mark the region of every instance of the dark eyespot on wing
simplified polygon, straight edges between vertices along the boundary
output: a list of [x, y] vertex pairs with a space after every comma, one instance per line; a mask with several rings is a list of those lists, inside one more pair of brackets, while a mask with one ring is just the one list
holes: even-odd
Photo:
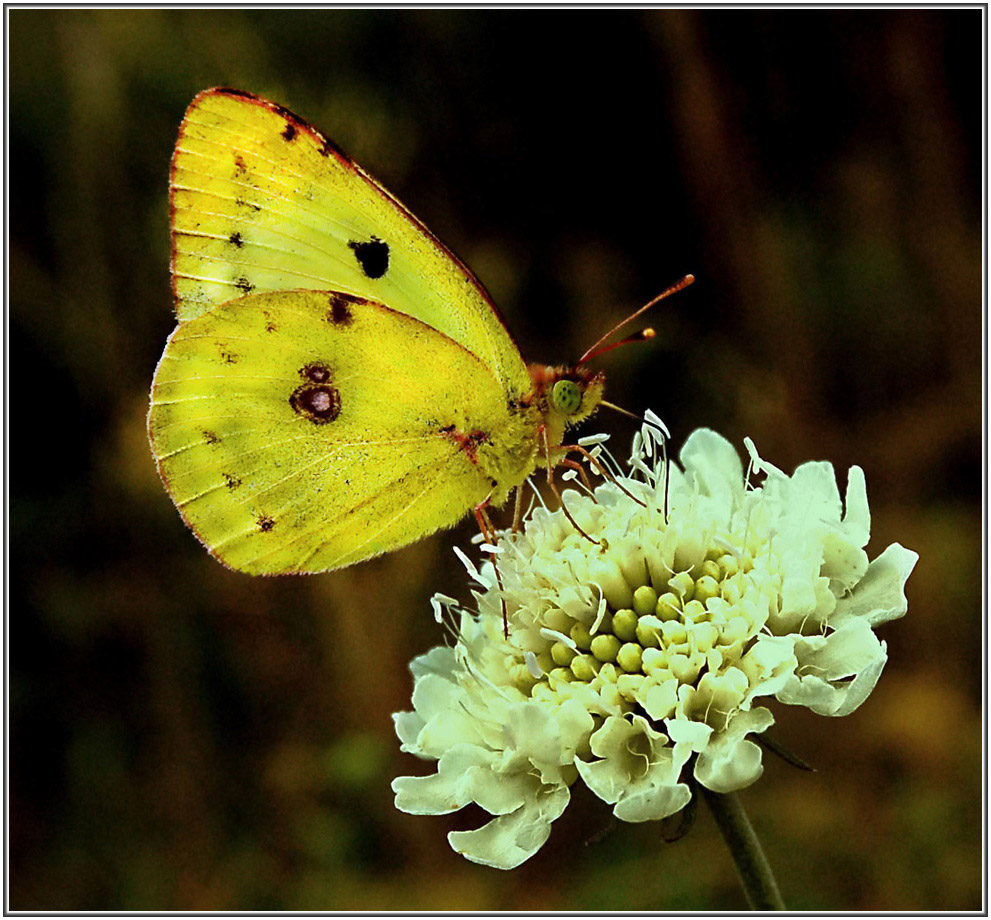
[[241, 356], [236, 353], [221, 350], [220, 355], [226, 364], [236, 364]]
[[233, 232], [229, 238], [229, 242], [237, 248], [241, 248], [244, 243], [242, 236], [239, 232]]
[[203, 430], [202, 433], [205, 443], [210, 444], [216, 444], [221, 441], [220, 437], [216, 433], [211, 430]]
[[373, 279], [381, 278], [388, 270], [390, 253], [388, 244], [377, 237], [373, 236], [367, 241], [350, 240], [348, 244], [366, 277]]
[[281, 135], [287, 142], [293, 141], [296, 135], [296, 127], [290, 122], [287, 123]]
[[257, 525], [260, 532], [269, 532], [275, 527], [275, 521], [272, 517], [266, 516], [260, 516], [257, 520]]
[[308, 383], [296, 388], [290, 397], [289, 404], [295, 412], [316, 424], [325, 424], [331, 422], [337, 418], [341, 409], [341, 399], [339, 390], [330, 383]]
[[241, 485], [242, 481], [240, 478], [236, 477], [232, 474], [226, 472], [222, 474], [225, 480], [227, 488], [232, 491], [236, 490]]
[[331, 377], [331, 373], [328, 366], [319, 362], [314, 362], [304, 366], [299, 371], [300, 376], [305, 380], [315, 383], [324, 383], [329, 381]]
[[254, 289], [254, 285], [246, 278], [242, 276], [235, 280], [235, 287], [245, 294], [250, 294]]

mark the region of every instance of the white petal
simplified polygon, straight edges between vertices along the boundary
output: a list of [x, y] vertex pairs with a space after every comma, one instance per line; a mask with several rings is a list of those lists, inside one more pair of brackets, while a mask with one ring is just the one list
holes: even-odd
[[869, 565], [867, 553], [860, 547], [864, 544], [858, 542], [847, 533], [837, 530], [825, 532], [822, 538], [822, 564], [819, 573], [828, 578], [837, 594], [848, 592], [854, 588], [867, 572]]
[[482, 742], [481, 730], [486, 727], [458, 706], [445, 712], [436, 715], [427, 721], [417, 738], [417, 745], [423, 751], [435, 757], [439, 757], [453, 746], [463, 742]]
[[438, 764], [438, 772], [453, 776], [460, 776], [472, 768], [479, 767], [490, 768], [496, 758], [492, 752], [474, 744], [463, 743], [452, 745], [440, 758]]
[[511, 707], [508, 722], [504, 728], [507, 744], [517, 755], [539, 762], [558, 763], [560, 759], [561, 749], [560, 731], [551, 708], [536, 702], [529, 702]]
[[798, 466], [791, 477], [791, 500], [795, 505], [789, 513], [799, 513], [810, 518], [809, 524], [817, 520], [840, 521], [841, 505], [840, 496], [832, 464], [824, 461], [809, 461]]
[[625, 746], [627, 741], [635, 731], [633, 725], [624, 718], [617, 716], [609, 716], [590, 738], [590, 746], [592, 753], [601, 758], [609, 758], [617, 755]]
[[832, 683], [812, 674], [794, 678], [775, 696], [780, 702], [793, 705], [804, 705], [820, 715], [836, 716], [847, 715], [860, 706], [874, 688], [887, 660], [886, 643], [878, 644], [873, 658], [863, 664], [857, 676], [851, 681]]
[[743, 493], [743, 467], [738, 453], [729, 441], [710, 429], [698, 429], [690, 434], [679, 454], [681, 464], [689, 480], [694, 479], [702, 493], [718, 498], [730, 509], [735, 498]]
[[515, 868], [539, 850], [550, 834], [551, 824], [563, 811], [569, 799], [569, 792], [566, 786], [541, 797], [540, 803], [528, 803], [512, 813], [495, 818], [481, 828], [470, 831], [451, 832], [447, 837], [453, 849], [471, 861], [496, 868], [505, 869]]
[[700, 751], [706, 747], [712, 734], [713, 729], [705, 723], [687, 719], [668, 719], [665, 723], [669, 737], [677, 744], [684, 744], [689, 746], [691, 750]]
[[645, 686], [645, 692], [639, 695], [640, 701], [648, 714], [655, 722], [668, 718], [675, 710], [677, 703], [677, 691], [678, 681], [674, 678], [670, 678], [660, 683], [649, 681]]
[[608, 758], [589, 763], [579, 760], [575, 760], [575, 765], [582, 779], [590, 790], [602, 800], [610, 804], [616, 803], [629, 783], [629, 777], [627, 771], [623, 769], [618, 760]]
[[808, 571], [798, 571], [793, 567], [790, 571], [786, 571], [781, 591], [780, 611], [775, 620], [779, 628], [787, 622], [789, 629], [796, 629], [802, 621], [813, 614], [817, 606], [817, 599], [814, 580]]
[[556, 720], [560, 735], [560, 764], [568, 764], [574, 760], [576, 749], [587, 740], [595, 724], [586, 706], [576, 699], [569, 699], [559, 706], [556, 715]]
[[750, 785], [763, 773], [762, 754], [760, 747], [754, 743], [746, 740], [737, 740], [734, 745], [714, 750], [710, 748], [699, 755], [695, 769], [695, 777], [703, 785], [715, 792], [724, 793], [738, 790]]
[[867, 498], [865, 477], [862, 469], [856, 465], [849, 468], [845, 501], [845, 509], [844, 522], [850, 529], [850, 538], [859, 546], [865, 546], [869, 538], [871, 521], [870, 511]]
[[835, 686], [813, 675], [807, 675], [800, 677], [796, 675], [791, 678], [785, 686], [775, 695], [779, 702], [789, 705], [802, 705], [820, 714], [829, 714], [839, 709], [843, 702], [845, 695], [844, 688]]
[[471, 801], [463, 785], [457, 777], [437, 774], [426, 776], [405, 776], [394, 779], [391, 786], [395, 794], [395, 807], [401, 811], [412, 814], [445, 814], [459, 810]]
[[411, 661], [409, 668], [415, 679], [420, 678], [427, 674], [436, 674], [451, 680], [457, 666], [454, 650], [446, 646], [436, 646], [426, 653], [417, 657]]
[[879, 556], [871, 562], [864, 576], [850, 595], [837, 601], [836, 607], [829, 624], [836, 626], [853, 617], [864, 618], [872, 627], [904, 615], [908, 606], [904, 591], [904, 586], [918, 559], [918, 554], [894, 542]]
[[858, 708], [870, 694], [874, 688], [883, 670], [887, 660], [886, 643], [881, 642], [878, 656], [861, 670], [847, 688], [845, 698], [834, 712], [819, 713], [824, 715], [843, 716], [848, 715]]
[[612, 810], [615, 816], [621, 820], [633, 823], [662, 819], [676, 813], [687, 805], [691, 798], [691, 792], [687, 784], [677, 783], [672, 785], [649, 786], [621, 799]]
[[424, 720], [416, 712], [399, 712], [392, 715], [396, 733], [401, 742], [401, 750], [419, 755], [418, 747], [416, 743], [418, 735], [424, 726]]
[[743, 788], [754, 782], [762, 774], [761, 750], [756, 744], [744, 739], [748, 733], [764, 731], [772, 725], [775, 719], [767, 708], [756, 708], [747, 712], [737, 713], [724, 731], [715, 734], [707, 747], [698, 757], [695, 769], [695, 777], [708, 788], [716, 792], [728, 792]]
[[790, 637], [777, 637], [761, 634], [754, 645], [741, 660], [740, 666], [750, 679], [750, 687], [745, 697], [747, 701], [758, 695], [774, 695], [787, 683], [798, 664], [794, 647], [794, 640]]
[[526, 773], [496, 773], [491, 770], [475, 767], [466, 773], [471, 799], [487, 812], [494, 815], [510, 814], [526, 802], [528, 796], [532, 796], [536, 779]]
[[803, 640], [798, 640], [795, 646], [798, 663], [796, 671], [799, 675], [811, 673], [825, 680], [833, 681], [854, 676], [878, 656], [880, 643], [866, 620], [850, 620], [836, 631], [826, 636], [824, 641], [815, 650], [805, 651]]
[[413, 706], [417, 713], [426, 721], [437, 715], [443, 714], [450, 711], [457, 703], [458, 698], [463, 696], [464, 692], [458, 685], [447, 678], [431, 672], [423, 675], [415, 681], [412, 697]]

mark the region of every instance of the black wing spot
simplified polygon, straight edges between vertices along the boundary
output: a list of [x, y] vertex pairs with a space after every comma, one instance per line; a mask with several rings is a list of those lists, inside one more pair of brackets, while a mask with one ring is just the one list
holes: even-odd
[[221, 474], [225, 480], [227, 488], [232, 491], [236, 490], [241, 485], [242, 481], [241, 479], [225, 472]]
[[242, 276], [236, 279], [234, 284], [236, 288], [245, 294], [251, 293], [254, 289], [254, 285], [246, 278]]
[[202, 434], [205, 443], [212, 445], [215, 444], [220, 443], [221, 439], [216, 433], [211, 430], [203, 430]]
[[297, 131], [295, 125], [289, 122], [288, 121], [281, 135], [287, 142], [293, 141], [296, 136]]
[[221, 351], [220, 355], [226, 364], [236, 364], [238, 361], [240, 356], [236, 353], [232, 352]]
[[289, 403], [295, 412], [303, 416], [315, 424], [325, 424], [335, 420], [339, 415], [341, 408], [341, 397], [338, 389], [329, 383], [302, 384], [290, 396]]
[[355, 240], [349, 241], [348, 246], [353, 252], [363, 272], [368, 278], [375, 279], [381, 278], [388, 271], [390, 252], [388, 244], [373, 235], [369, 241], [359, 241]]
[[242, 248], [244, 242], [242, 237], [239, 232], [235, 232], [229, 236], [229, 242], [237, 248]]
[[235, 198], [235, 204], [236, 206], [249, 209], [255, 212], [259, 212], [261, 209], [261, 205], [250, 202], [242, 198]]
[[353, 315], [349, 307], [349, 305], [353, 300], [342, 294], [334, 293], [329, 296], [330, 310], [327, 318], [332, 324], [345, 326], [351, 324], [353, 320]]
[[257, 525], [260, 532], [269, 532], [275, 527], [275, 521], [272, 517], [266, 516], [260, 516], [257, 520]]

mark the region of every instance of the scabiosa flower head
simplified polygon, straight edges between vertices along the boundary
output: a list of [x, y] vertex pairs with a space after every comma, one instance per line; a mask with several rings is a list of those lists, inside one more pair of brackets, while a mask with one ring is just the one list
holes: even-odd
[[727, 440], [704, 428], [691, 434], [680, 452], [680, 466], [664, 461], [660, 419], [651, 415], [635, 442], [629, 470], [589, 491], [566, 490], [564, 504], [589, 541], [562, 512], [536, 507], [520, 533], [501, 532], [495, 548], [498, 567], [476, 568], [460, 553], [479, 588], [476, 612], [461, 611], [445, 596], [434, 597], [435, 612], [455, 621], [454, 647], [440, 647], [412, 661], [414, 711], [395, 714], [402, 749], [438, 763], [435, 775], [395, 779], [396, 807], [415, 814], [445, 814], [474, 802], [496, 817], [479, 829], [450, 834], [450, 845], [473, 862], [510, 869], [536, 853], [568, 803], [570, 784], [580, 779], [626, 822], [661, 819], [680, 811], [691, 799], [690, 777], [714, 792], [732, 792], [753, 783], [762, 772], [761, 748], [747, 736], [763, 733], [774, 721], [764, 697], [834, 716], [852, 713], [871, 692], [887, 659], [886, 648], [872, 628], [907, 612], [904, 585], [918, 555], [894, 543], [871, 563], [864, 549], [871, 528], [863, 471], [851, 467], [842, 503], [831, 463], [805, 463], [789, 476], [760, 458], [748, 439], [748, 470]]

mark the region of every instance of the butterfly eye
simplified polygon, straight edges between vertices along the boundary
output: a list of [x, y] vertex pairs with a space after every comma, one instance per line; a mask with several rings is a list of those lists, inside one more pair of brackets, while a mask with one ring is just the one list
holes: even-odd
[[565, 415], [573, 415], [579, 410], [582, 398], [581, 390], [576, 382], [569, 380], [557, 380], [552, 390], [552, 404], [556, 410]]

